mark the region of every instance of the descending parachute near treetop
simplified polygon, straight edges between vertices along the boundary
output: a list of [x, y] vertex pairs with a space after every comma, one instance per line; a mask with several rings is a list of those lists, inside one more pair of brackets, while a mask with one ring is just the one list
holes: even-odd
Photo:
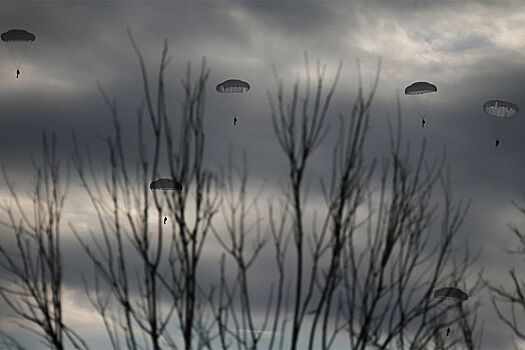
[[161, 178], [151, 182], [150, 187], [151, 190], [172, 190], [181, 191], [182, 189], [182, 185], [177, 181], [173, 179], [165, 178]]
[[[179, 182], [173, 179], [167, 178], [161, 178], [151, 182], [150, 187], [151, 190], [173, 191], [181, 191], [182, 189], [182, 184]], [[166, 224], [167, 218], [167, 216], [164, 216], [163, 223]]]
[[434, 298], [440, 298], [460, 302], [468, 300], [468, 296], [466, 293], [459, 289], [454, 287], [447, 287], [436, 290], [434, 293]]
[[502, 137], [505, 125], [508, 120], [513, 117], [519, 113], [519, 109], [517, 105], [513, 103], [507, 101], [499, 100], [488, 100], [483, 105], [483, 111], [489, 116], [493, 117], [494, 129], [495, 136], [496, 140], [496, 146], [499, 145], [499, 139]]
[[[468, 299], [468, 295], [460, 289], [453, 287], [445, 287], [434, 291], [434, 298], [443, 300], [442, 303], [446, 309], [444, 313], [445, 318], [443, 323], [451, 323], [451, 320], [447, 320], [451, 311], [460, 311], [456, 318], [463, 315], [462, 303]], [[450, 327], [447, 331], [447, 336], [450, 331]]]
[[[416, 110], [420, 111], [422, 109], [419, 105], [419, 101], [422, 97], [418, 96], [421, 95], [428, 94], [432, 93], [437, 92], [437, 87], [433, 84], [428, 82], [421, 81], [415, 82], [405, 88], [405, 95], [409, 95], [414, 96], [414, 102], [416, 106]], [[423, 107], [422, 118], [422, 125], [424, 128], [425, 122], [425, 112]]]
[[216, 86], [216, 91], [222, 94], [231, 112], [234, 119], [234, 124], [236, 125], [238, 120], [237, 115], [228, 99], [227, 95], [232, 94], [241, 94], [250, 90], [250, 84], [244, 81], [237, 79], [230, 79], [221, 83]]
[[31, 45], [35, 40], [35, 35], [27, 30], [21, 29], [12, 29], [1, 34], [2, 43], [6, 46], [10, 53], [16, 67], [17, 71], [17, 78], [25, 57]]

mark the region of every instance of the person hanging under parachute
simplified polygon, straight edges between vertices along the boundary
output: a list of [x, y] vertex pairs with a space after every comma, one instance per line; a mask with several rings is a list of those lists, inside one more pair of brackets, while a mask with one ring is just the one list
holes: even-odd
[[[427, 82], [423, 82], [419, 81], [421, 82], [415, 82], [405, 88], [405, 95], [410, 95], [414, 96], [431, 93], [436, 92], [437, 92], [437, 88], [434, 84]], [[422, 127], [425, 127], [426, 122], [425, 118], [425, 114], [423, 114], [422, 119]]]
[[[241, 94], [250, 90], [251, 88], [250, 84], [244, 81], [237, 79], [230, 79], [221, 83], [216, 86], [216, 91], [222, 94], [237, 94]], [[233, 118], [233, 124], [236, 125], [238, 124], [238, 118], [236, 113], [233, 109], [226, 95], [223, 96], [232, 114]]]
[[[150, 189], [154, 191], [156, 190], [167, 191], [182, 191], [183, 188], [181, 183], [173, 179], [165, 178], [161, 178], [154, 181], [150, 183]], [[167, 216], [164, 216], [163, 221], [164, 225], [166, 224], [167, 220]]]
[[506, 122], [511, 118], [518, 114], [519, 110], [518, 106], [511, 102], [500, 100], [488, 100], [483, 105], [483, 111], [488, 115], [494, 118], [494, 122], [496, 123], [495, 130], [495, 147], [498, 147], [500, 144], [500, 139], [502, 136], [504, 127]]
[[35, 35], [23, 29], [11, 29], [6, 32], [2, 33], [0, 37], [2, 42], [6, 45], [16, 66], [16, 74], [17, 80], [21, 73], [21, 69], [25, 56], [31, 45], [35, 40]]
[[[468, 295], [460, 289], [453, 287], [445, 287], [434, 291], [434, 298], [438, 299], [442, 299], [443, 304], [448, 308], [452, 307], [462, 308], [462, 303], [468, 299]], [[451, 331], [449, 326], [446, 331], [446, 336], [448, 337]]]

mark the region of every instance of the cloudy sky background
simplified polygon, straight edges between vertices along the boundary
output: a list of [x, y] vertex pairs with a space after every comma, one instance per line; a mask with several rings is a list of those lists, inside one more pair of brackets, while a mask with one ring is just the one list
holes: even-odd
[[[521, 0], [484, 2], [421, 1], [319, 2], [206, 2], [150, 3], [106, 2], [0, 3], [0, 29], [26, 28], [38, 36], [25, 58], [20, 80], [15, 77], [16, 67], [4, 44], [0, 51], [0, 161], [21, 189], [32, 176], [30, 158], [39, 156], [42, 130], [56, 131], [60, 141], [61, 156], [66, 160], [71, 154], [71, 129], [78, 130], [81, 140], [96, 145], [97, 137], [106, 136], [111, 120], [97, 89], [97, 80], [115, 100], [131, 141], [136, 109], [143, 94], [137, 59], [126, 34], [127, 27], [131, 30], [153, 74], [158, 66], [163, 40], [168, 39], [172, 62], [167, 72], [171, 112], [178, 112], [180, 82], [188, 61], [197, 69], [204, 56], [211, 71], [207, 101], [206, 132], [208, 165], [218, 167], [225, 160], [230, 142], [238, 150], [246, 150], [254, 183], [266, 181], [267, 197], [281, 189], [287, 174], [284, 156], [280, 153], [271, 125], [267, 89], [273, 89], [272, 64], [290, 85], [295, 78], [304, 76], [303, 52], [307, 51], [312, 63], [318, 58], [327, 64], [330, 79], [341, 59], [345, 67], [332, 106], [331, 125], [337, 125], [336, 111], [346, 112], [356, 91], [356, 59], [360, 61], [365, 89], [372, 83], [378, 59], [382, 60], [381, 75], [367, 151], [372, 156], [380, 157], [388, 151], [387, 114], [393, 115], [396, 97], [411, 82], [423, 80], [435, 83], [440, 90], [416, 106], [411, 99], [401, 95], [405, 136], [415, 147], [425, 137], [432, 157], [446, 150], [456, 197], [473, 200], [461, 234], [482, 252], [476, 266], [485, 269], [486, 278], [509, 286], [504, 274], [514, 265], [519, 271], [524, 259], [504, 253], [514, 242], [507, 224], [525, 225], [525, 221], [510, 201], [522, 201], [525, 193], [525, 119], [522, 113], [508, 122], [504, 129], [500, 147], [494, 148], [494, 121], [483, 114], [481, 107], [484, 101], [497, 98], [512, 101], [525, 109], [525, 8]], [[76, 329], [84, 329], [90, 345], [105, 341], [99, 320], [87, 304], [77, 301], [82, 287], [78, 272], [85, 263], [75, 238], [66, 234], [64, 240], [66, 307]], [[485, 322], [484, 349], [510, 347], [511, 334], [496, 317], [485, 294], [480, 316]], [[239, 126], [233, 127], [229, 110], [222, 97], [214, 93], [213, 85], [229, 78], [240, 78], [251, 83], [252, 91], [233, 102], [240, 115]], [[64, 222], [86, 227], [94, 223], [77, 179], [73, 176]], [[314, 200], [318, 178], [329, 170], [331, 142], [315, 154], [310, 167]], [[423, 130], [415, 110], [423, 105], [428, 115], [427, 125]], [[2, 330], [11, 330], [14, 326], [2, 307], [0, 322]], [[0, 188], [2, 202], [8, 195], [3, 182]], [[2, 229], [1, 240], [7, 242], [10, 233]], [[210, 255], [203, 263], [217, 258]]]

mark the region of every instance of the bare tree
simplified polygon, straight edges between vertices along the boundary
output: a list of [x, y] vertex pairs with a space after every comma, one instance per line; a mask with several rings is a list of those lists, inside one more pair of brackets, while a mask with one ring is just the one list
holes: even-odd
[[[7, 248], [5, 243], [0, 244], [0, 266], [8, 276], [7, 282], [0, 287], [0, 295], [11, 310], [20, 321], [20, 326], [36, 334], [50, 347], [56, 349], [65, 349], [68, 340], [77, 349], [87, 348], [82, 338], [64, 323], [62, 284], [63, 266], [61, 248], [62, 215], [67, 190], [61, 182], [62, 172], [56, 150], [57, 145], [55, 134], [50, 140], [43, 134], [43, 150], [41, 163], [34, 162], [35, 180], [29, 193], [30, 205], [23, 203], [25, 199], [10, 180], [4, 168], [3, 173], [13, 203], [3, 203], [2, 208], [5, 215], [0, 224], [13, 231], [15, 243], [14, 248]], [[8, 347], [23, 348], [13, 337], [6, 335], [4, 345]]]
[[[340, 113], [339, 135], [334, 146], [331, 177], [321, 183], [326, 205], [324, 218], [317, 224], [317, 215], [308, 215], [304, 181], [312, 154], [323, 142], [328, 129], [327, 120], [328, 110], [340, 73], [340, 66], [328, 91], [324, 93], [325, 68], [318, 61], [316, 86], [312, 92], [308, 61], [305, 57], [307, 77], [302, 96], [298, 80], [293, 86], [290, 101], [286, 101], [283, 81], [278, 79], [276, 98], [270, 97], [274, 130], [289, 165], [289, 187], [277, 213], [274, 204], [269, 205], [268, 223], [271, 245], [264, 245], [268, 240], [257, 235], [250, 253], [246, 252], [246, 240], [250, 233], [246, 226], [250, 214], [244, 209], [249, 207], [245, 194], [246, 171], [238, 171], [238, 188], [237, 196], [227, 196], [227, 228], [218, 237], [228, 236], [230, 242], [220, 241], [227, 253], [221, 261], [221, 284], [215, 292], [214, 306], [222, 348], [256, 349], [262, 333], [269, 331], [269, 348], [283, 348], [285, 341], [292, 348], [307, 346], [311, 349], [332, 347], [336, 339], [346, 333], [352, 349], [364, 349], [371, 346], [383, 349], [396, 345], [402, 348], [420, 349], [480, 348], [481, 332], [476, 319], [477, 302], [457, 308], [433, 297], [433, 291], [443, 286], [461, 286], [468, 275], [476, 256], [471, 254], [467, 244], [460, 250], [458, 233], [469, 206], [453, 200], [443, 157], [428, 161], [424, 142], [414, 158], [405, 147], [401, 132], [401, 112], [399, 108], [396, 131], [391, 127], [390, 155], [384, 160], [376, 185], [374, 176], [377, 162], [365, 158], [365, 147], [371, 114], [370, 109], [379, 79], [380, 64], [370, 92], [365, 94], [359, 77], [359, 89], [349, 116]], [[263, 246], [273, 247], [278, 275], [269, 279], [270, 289], [263, 319], [256, 327], [249, 305], [250, 291], [245, 284], [249, 270]], [[228, 255], [238, 271], [232, 283], [226, 277]], [[470, 295], [480, 289], [479, 278], [467, 289]], [[448, 326], [454, 329], [451, 337], [443, 336]], [[291, 239], [295, 260], [288, 258]], [[304, 224], [310, 216], [313, 222]], [[438, 229], [431, 224], [438, 221]]]
[[[256, 194], [251, 196], [248, 192], [248, 167], [245, 153], [243, 153], [243, 161], [240, 167], [234, 165], [233, 154], [230, 148], [227, 166], [221, 175], [221, 188], [223, 192], [223, 199], [221, 208], [223, 229], [213, 227], [215, 237], [224, 250], [221, 260], [220, 284], [212, 289], [210, 300], [222, 348], [228, 348], [231, 343], [227, 338], [233, 338], [235, 343], [243, 348], [256, 349], [269, 320], [269, 312], [266, 313], [265, 318], [261, 326], [257, 325], [254, 319], [255, 315], [252, 309], [252, 303], [249, 285], [250, 270], [266, 243], [266, 232], [257, 206], [257, 202], [262, 186]], [[226, 255], [232, 259], [235, 271], [232, 283], [229, 284], [225, 273]]]
[[[169, 65], [168, 44], [164, 42], [156, 88], [151, 86], [144, 59], [130, 33], [130, 40], [138, 58], [145, 97], [137, 110], [137, 135], [136, 154], [127, 144], [117, 104], [100, 88], [113, 124], [113, 131], [105, 141], [108, 168], [102, 173], [89, 148], [81, 148], [75, 135], [74, 167], [91, 202], [99, 225], [86, 234], [74, 226], [70, 226], [94, 267], [94, 277], [85, 276], [85, 290], [93, 306], [100, 315], [113, 349], [212, 348], [331, 348], [338, 339], [347, 339], [352, 349], [399, 347], [413, 349], [479, 348], [481, 335], [476, 317], [477, 302], [451, 306], [433, 297], [434, 290], [443, 286], [459, 286], [472, 294], [479, 288], [477, 282], [467, 288], [464, 284], [475, 258], [466, 244], [461, 250], [458, 234], [469, 205], [453, 199], [445, 158], [428, 159], [424, 141], [414, 157], [401, 134], [401, 112], [398, 104], [396, 128], [390, 126], [390, 151], [378, 167], [375, 159], [366, 158], [366, 149], [372, 104], [379, 81], [380, 63], [370, 91], [363, 91], [360, 73], [356, 98], [346, 113], [339, 113], [339, 124], [332, 150], [332, 165], [328, 176], [321, 179], [319, 189], [325, 203], [315, 207], [309, 202], [307, 180], [314, 152], [328, 144], [330, 107], [343, 66], [337, 68], [333, 82], [325, 87], [327, 67], [318, 62], [314, 83], [306, 55], [306, 82], [293, 84], [291, 97], [288, 101], [284, 84], [275, 71], [277, 94], [269, 94], [273, 129], [289, 166], [285, 196], [269, 203], [266, 217], [259, 211], [259, 193], [250, 193], [246, 155], [239, 166], [231, 153], [226, 168], [216, 174], [205, 166], [205, 92], [209, 73], [204, 61], [197, 77], [193, 82], [190, 65], [182, 82], [183, 94], [180, 114], [169, 113], [165, 81], [166, 69]], [[20, 223], [9, 206], [4, 208], [10, 219], [3, 224], [14, 230], [21, 261], [1, 249], [7, 270], [17, 277], [18, 291], [3, 287], [2, 295], [16, 313], [39, 326], [45, 339], [57, 349], [66, 335], [76, 347], [86, 347], [82, 340], [62, 322], [60, 298], [61, 266], [59, 243], [59, 224], [64, 195], [59, 184], [58, 161], [44, 139], [44, 161], [35, 192], [34, 207], [41, 211], [32, 227], [12, 186], [8, 183], [21, 219]], [[199, 278], [199, 266], [209, 235], [221, 246], [218, 283], [206, 291]], [[267, 296], [262, 313], [254, 301], [254, 280], [250, 274], [265, 252], [273, 258], [275, 271], [266, 266]], [[183, 186], [171, 191], [150, 191], [149, 183], [161, 177], [169, 177]], [[39, 290], [35, 285], [44, 286], [42, 303], [27, 301], [28, 291]], [[4, 336], [4, 343], [16, 348], [16, 340]], [[452, 337], [443, 336], [447, 327], [453, 328]]]
[[[513, 268], [508, 271], [511, 283], [511, 287], [505, 287], [501, 285], [496, 285], [487, 281], [491, 294], [491, 298], [492, 304], [500, 320], [513, 332], [514, 336], [520, 340], [525, 340], [525, 324], [521, 321], [525, 313], [525, 281], [518, 275], [520, 274]], [[515, 225], [510, 226], [511, 231], [518, 240], [518, 244], [517, 248], [509, 251], [510, 254], [516, 254], [519, 256], [525, 256], [525, 235], [520, 228]], [[525, 208], [514, 202], [515, 207], [525, 216]]]
[[[175, 130], [179, 130], [178, 139], [173, 136], [173, 120], [168, 115], [164, 80], [165, 70], [169, 63], [167, 42], [164, 42], [156, 91], [152, 94], [144, 59], [130, 33], [130, 39], [139, 61], [145, 97], [138, 111], [138, 157], [128, 156], [123, 140], [116, 102], [110, 100], [102, 89], [102, 95], [112, 115], [114, 132], [107, 140], [110, 167], [102, 185], [88, 152], [81, 152], [77, 145], [75, 156], [75, 167], [95, 209], [100, 225], [99, 230], [92, 232], [92, 243], [87, 241], [77, 232], [78, 239], [95, 266], [97, 287], [91, 300], [102, 317], [114, 348], [120, 348], [120, 339], [122, 334], [127, 348], [138, 349], [145, 345], [160, 350], [162, 342], [172, 347], [178, 346], [168, 330], [173, 314], [178, 315], [177, 324], [183, 336], [185, 349], [194, 348], [196, 331], [200, 323], [197, 281], [197, 267], [218, 201], [215, 189], [215, 176], [203, 166], [204, 142], [203, 126], [205, 85], [208, 75], [204, 60], [197, 81], [192, 85], [189, 64], [186, 78], [182, 82], [184, 96], [178, 125]], [[182, 185], [182, 189], [162, 192], [150, 191], [148, 184], [164, 174]], [[108, 298], [104, 293], [108, 288], [112, 297], [119, 304], [119, 310], [110, 310]], [[131, 271], [133, 262], [137, 257], [142, 267], [142, 272]], [[126, 255], [130, 245], [137, 254], [131, 259]], [[153, 143], [153, 150], [147, 148], [147, 142]], [[99, 288], [99, 281], [104, 281], [104, 288]], [[134, 171], [128, 164], [137, 164]], [[165, 225], [169, 215], [170, 225]], [[145, 134], [152, 129], [152, 135]], [[144, 341], [139, 337], [142, 332]]]
[[[450, 186], [443, 171], [444, 159], [427, 162], [424, 143], [414, 165], [409, 154], [402, 155], [401, 114], [398, 109], [398, 131], [391, 136], [391, 160], [385, 162], [381, 173], [379, 202], [374, 209], [371, 203], [370, 181], [375, 164], [364, 160], [364, 144], [368, 129], [371, 105], [379, 77], [379, 64], [375, 82], [368, 96], [363, 94], [361, 80], [350, 118], [341, 115], [340, 135], [334, 148], [332, 174], [328, 186], [323, 186], [327, 207], [327, 215], [320, 227], [312, 223], [313, 231], [309, 237], [304, 229], [303, 181], [307, 162], [312, 151], [319, 145], [326, 130], [325, 117], [339, 75], [340, 67], [333, 84], [323, 101], [322, 94], [324, 71], [318, 62], [317, 88], [314, 93], [313, 110], [309, 115], [310, 82], [308, 73], [304, 96], [298, 99], [298, 82], [294, 85], [291, 102], [284, 101], [282, 84], [278, 86], [277, 107], [272, 108], [275, 133], [290, 165], [290, 191], [287, 195], [292, 214], [292, 230], [297, 258], [296, 265], [293, 322], [291, 340], [292, 348], [296, 348], [306, 312], [315, 299], [309, 338], [309, 348], [330, 348], [340, 330], [347, 330], [352, 348], [361, 349], [371, 345], [384, 349], [396, 342], [403, 348], [427, 346], [436, 330], [434, 314], [440, 303], [432, 299], [432, 291], [444, 284], [457, 285], [465, 278], [474, 259], [466, 247], [461, 264], [455, 265], [453, 253], [456, 249], [453, 243], [469, 206], [452, 202]], [[441, 209], [441, 240], [432, 240], [431, 223], [435, 216], [436, 209], [432, 204], [437, 180], [442, 184], [444, 205]], [[309, 269], [305, 271], [303, 242], [306, 236], [311, 241]], [[356, 213], [365, 205], [369, 197], [368, 214], [361, 221]], [[473, 343], [467, 325], [473, 324], [463, 323], [466, 343]], [[297, 101], [302, 101], [301, 117], [296, 119]], [[311, 277], [304, 285], [303, 274]], [[463, 308], [462, 320], [469, 317]], [[321, 340], [316, 343], [315, 338], [320, 332]], [[438, 245], [430, 248], [430, 243]]]
[[321, 66], [320, 62], [317, 63], [317, 87], [313, 94], [313, 104], [310, 100], [311, 96], [310, 68], [308, 62], [309, 57], [305, 56], [307, 78], [304, 97], [299, 99], [299, 82], [294, 83], [291, 102], [285, 101], [283, 81], [277, 78], [277, 72], [275, 76], [278, 81], [277, 100], [277, 106], [270, 95], [273, 127], [279, 143], [288, 161], [290, 177], [290, 188], [287, 196], [293, 216], [293, 228], [292, 233], [296, 256], [296, 264], [295, 283], [293, 298], [294, 302], [292, 324], [292, 349], [296, 349], [299, 340], [300, 332], [307, 310], [311, 302], [317, 275], [318, 264], [323, 247], [322, 238], [314, 236], [312, 269], [309, 280], [305, 280], [304, 275], [305, 244], [304, 213], [304, 178], [306, 167], [314, 151], [318, 148], [327, 132], [325, 121], [328, 113], [328, 109], [340, 75], [342, 64], [338, 67], [334, 80], [327, 93], [323, 95], [323, 79], [326, 73], [326, 66]]

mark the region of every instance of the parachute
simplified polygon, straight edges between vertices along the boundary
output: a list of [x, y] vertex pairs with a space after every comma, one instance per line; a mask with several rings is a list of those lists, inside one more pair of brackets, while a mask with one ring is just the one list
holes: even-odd
[[434, 297], [444, 299], [461, 302], [465, 301], [468, 299], [468, 295], [460, 289], [452, 287], [447, 287], [436, 290], [434, 293]]
[[12, 29], [8, 31], [1, 34], [1, 40], [5, 42], [33, 42], [35, 39], [35, 35], [25, 30], [21, 29]]
[[250, 84], [244, 81], [237, 79], [230, 79], [221, 83], [216, 86], [216, 91], [222, 94], [231, 112], [234, 119], [234, 125], [238, 124], [237, 123], [237, 115], [228, 99], [225, 95], [232, 94], [241, 94], [250, 90], [251, 88]]
[[221, 83], [216, 86], [216, 91], [222, 93], [241, 93], [246, 92], [250, 90], [250, 86], [247, 82], [237, 79], [230, 79]]
[[437, 88], [435, 85], [428, 82], [414, 82], [414, 83], [410, 85], [405, 88], [405, 94], [408, 95], [417, 95], [435, 92], [437, 92]]
[[483, 107], [483, 111], [487, 114], [493, 117], [498, 118], [510, 118], [518, 114], [519, 110], [518, 106], [510, 102], [505, 101], [501, 100], [491, 100], [484, 103]]
[[505, 125], [509, 119], [513, 117], [519, 113], [519, 109], [517, 105], [513, 103], [507, 101], [499, 100], [488, 100], [483, 105], [483, 111], [488, 115], [492, 117], [493, 122], [494, 136], [496, 140], [496, 146], [499, 145], [499, 141], [502, 136], [504, 132]]
[[21, 29], [11, 29], [6, 32], [2, 33], [0, 37], [2, 42], [5, 44], [9, 51], [17, 69], [20, 69], [23, 63], [25, 56], [31, 45], [35, 40], [35, 35], [27, 30]]
[[[462, 303], [468, 299], [468, 295], [460, 289], [453, 287], [445, 287], [434, 291], [434, 298], [443, 300], [441, 307], [442, 307], [443, 317], [442, 321], [444, 326], [445, 324], [452, 325], [453, 321], [462, 315], [463, 315]], [[456, 315], [456, 317], [452, 318], [451, 313], [459, 312], [459, 315]], [[447, 330], [447, 337], [450, 331], [450, 326]]]
[[151, 190], [173, 190], [180, 191], [182, 190], [182, 186], [180, 183], [173, 179], [165, 178], [161, 178], [151, 182], [150, 187]]
[[432, 93], [437, 92], [437, 87], [433, 84], [428, 82], [418, 81], [420, 82], [415, 82], [405, 88], [405, 95], [416, 96], [414, 99], [415, 109], [417, 112], [421, 114], [422, 126], [424, 127], [426, 121], [425, 120], [426, 113], [425, 108], [426, 103], [423, 103], [423, 108], [419, 105], [420, 99], [422, 100], [425, 98], [419, 95], [423, 95]]

